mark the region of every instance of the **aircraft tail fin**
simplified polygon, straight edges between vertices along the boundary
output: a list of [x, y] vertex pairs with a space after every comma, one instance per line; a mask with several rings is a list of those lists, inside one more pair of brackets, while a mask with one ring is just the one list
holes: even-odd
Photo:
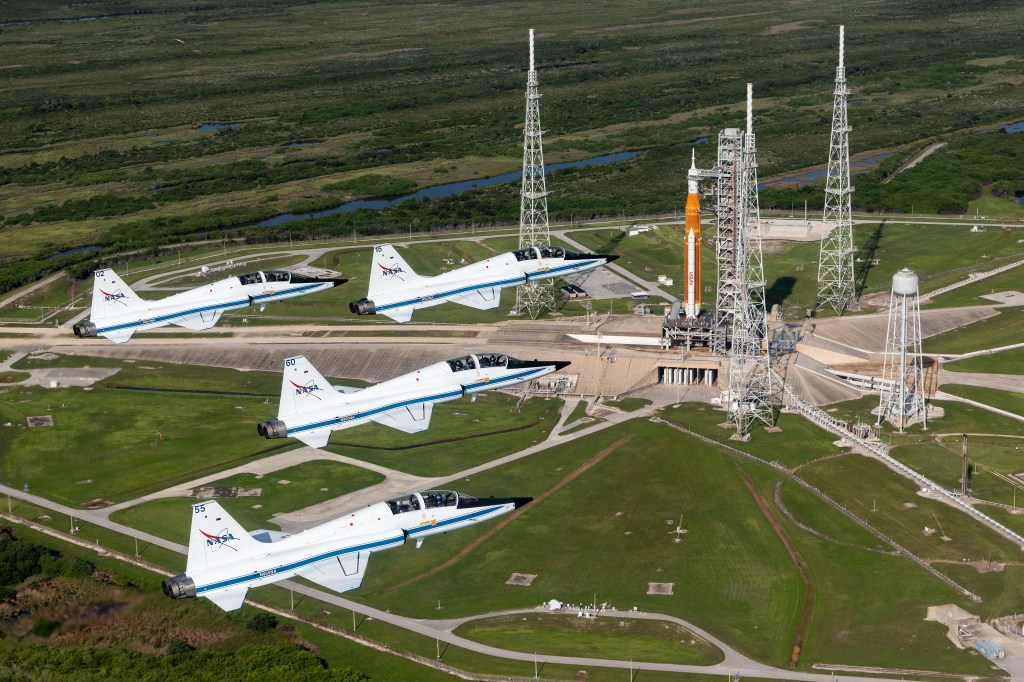
[[203, 570], [234, 561], [241, 557], [258, 554], [266, 551], [266, 545], [252, 538], [221, 506], [219, 502], [211, 500], [192, 505], [192, 517], [186, 573]]
[[95, 272], [94, 285], [90, 318], [94, 322], [101, 321], [105, 318], [111, 318], [132, 310], [144, 308], [146, 304], [112, 269], [102, 269]]
[[413, 284], [423, 278], [415, 273], [392, 244], [374, 245], [370, 277], [367, 298], [371, 299], [382, 294], [389, 293], [403, 288], [411, 289]]
[[333, 403], [345, 401], [344, 394], [334, 389], [317, 369], [303, 355], [285, 359], [279, 407], [278, 418], [288, 417]]

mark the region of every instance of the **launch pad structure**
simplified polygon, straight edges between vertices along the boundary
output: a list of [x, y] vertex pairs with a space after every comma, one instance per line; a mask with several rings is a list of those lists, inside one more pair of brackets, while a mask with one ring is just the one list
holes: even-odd
[[[712, 355], [729, 357], [727, 406], [738, 437], [745, 437], [755, 420], [774, 425], [774, 410], [770, 403], [772, 395], [770, 361], [768, 350], [760, 218], [757, 185], [756, 141], [752, 128], [752, 86], [747, 84], [747, 131], [736, 128], [723, 129], [719, 134], [717, 163], [712, 170], [697, 169], [694, 160], [688, 173], [688, 191], [685, 232], [684, 275], [687, 287], [684, 302], [674, 303], [663, 328], [665, 344], [683, 346], [688, 351], [695, 345], [708, 346]], [[718, 274], [715, 311], [702, 311], [694, 283], [700, 284], [700, 261], [694, 254], [699, 247], [699, 179], [716, 178], [716, 210], [718, 227], [715, 243], [716, 262]]]

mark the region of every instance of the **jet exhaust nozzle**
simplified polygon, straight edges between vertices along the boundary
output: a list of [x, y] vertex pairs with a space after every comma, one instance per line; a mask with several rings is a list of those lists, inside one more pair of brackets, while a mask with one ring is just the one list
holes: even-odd
[[183, 573], [170, 578], [163, 580], [162, 584], [163, 592], [172, 599], [196, 598], [196, 588], [193, 579]]
[[259, 435], [269, 439], [282, 438], [287, 436], [287, 428], [284, 422], [278, 419], [270, 419], [270, 420], [256, 424]]
[[374, 302], [366, 297], [365, 298], [350, 302], [349, 306], [350, 310], [353, 314], [364, 315], [370, 315], [375, 314], [376, 310]]
[[75, 335], [80, 338], [96, 337], [97, 326], [92, 322], [80, 322], [73, 325], [73, 330]]

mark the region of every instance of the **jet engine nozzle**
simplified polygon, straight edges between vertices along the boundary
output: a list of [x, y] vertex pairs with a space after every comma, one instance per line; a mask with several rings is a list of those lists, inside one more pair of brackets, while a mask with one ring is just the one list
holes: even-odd
[[196, 588], [193, 579], [182, 573], [168, 579], [165, 579], [162, 583], [163, 592], [172, 599], [191, 598], [196, 598]]
[[77, 337], [82, 338], [96, 337], [97, 326], [92, 322], [81, 322], [74, 324], [73, 329], [74, 333]]
[[366, 297], [365, 298], [350, 302], [349, 306], [351, 313], [362, 315], [370, 315], [375, 314], [376, 310], [374, 302]]
[[284, 422], [278, 419], [272, 419], [257, 424], [257, 430], [260, 435], [268, 439], [282, 438], [287, 436], [287, 428]]

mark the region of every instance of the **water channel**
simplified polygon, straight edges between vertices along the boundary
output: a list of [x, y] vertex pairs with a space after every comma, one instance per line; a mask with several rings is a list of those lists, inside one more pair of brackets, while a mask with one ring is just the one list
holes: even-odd
[[[271, 227], [299, 220], [314, 219], [340, 213], [347, 213], [362, 209], [380, 210], [405, 201], [423, 199], [433, 199], [451, 196], [473, 189], [516, 181], [522, 178], [522, 170], [500, 175], [427, 187], [410, 194], [388, 199], [363, 199], [351, 201], [331, 209], [308, 213], [289, 213], [276, 216], [245, 227]], [[634, 158], [642, 152], [626, 151], [572, 162], [558, 163], [545, 166], [545, 174], [563, 169], [605, 165]]]

